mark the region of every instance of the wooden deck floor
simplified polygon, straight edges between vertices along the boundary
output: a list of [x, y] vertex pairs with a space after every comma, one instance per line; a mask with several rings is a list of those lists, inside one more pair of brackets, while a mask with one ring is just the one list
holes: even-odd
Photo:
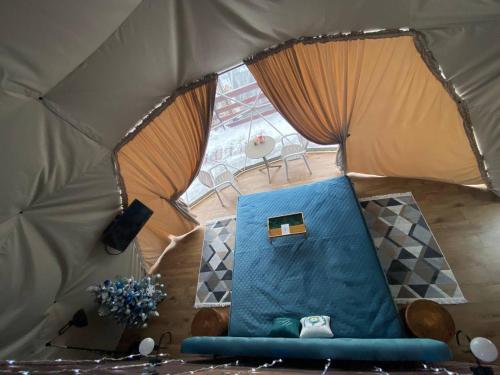
[[[470, 336], [484, 336], [490, 338], [500, 347], [500, 200], [491, 193], [478, 189], [422, 180], [397, 178], [370, 178], [352, 177], [358, 197], [409, 191], [413, 193], [432, 229], [469, 303], [460, 305], [447, 305], [455, 320], [457, 329], [464, 330]], [[167, 285], [169, 297], [160, 307], [160, 317], [152, 320], [149, 327], [140, 331], [127, 331], [121, 343], [130, 342], [135, 335], [158, 338], [165, 331], [172, 331], [173, 341], [168, 353], [178, 356], [180, 342], [190, 335], [190, 323], [196, 311], [193, 307], [204, 230], [200, 228], [178, 242], [177, 246], [166, 254], [158, 270], [163, 275]], [[290, 170], [291, 183], [287, 183], [283, 169], [273, 169], [272, 184], [268, 183], [266, 175], [258, 170], [250, 171], [238, 176], [238, 183], [243, 193], [263, 191], [324, 179], [338, 174], [334, 153], [313, 153], [308, 156], [313, 173], [311, 177], [301, 162], [297, 160]], [[236, 193], [230, 189], [225, 189], [222, 194], [226, 207], [222, 207], [215, 196], [210, 196], [192, 209], [201, 223], [213, 218], [235, 214]], [[451, 342], [457, 360], [471, 361], [470, 354], [463, 353]]]

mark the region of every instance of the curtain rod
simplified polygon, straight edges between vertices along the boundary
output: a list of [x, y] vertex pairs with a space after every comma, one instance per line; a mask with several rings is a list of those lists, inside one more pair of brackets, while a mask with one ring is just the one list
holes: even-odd
[[222, 71], [218, 72], [218, 75], [221, 75], [226, 73], [230, 71], [240, 67], [244, 65], [246, 65], [242, 62], [234, 66], [228, 68]]
[[[252, 57], [261, 53], [264, 53], [269, 50], [273, 50], [278, 47], [292, 41], [298, 41], [302, 39], [321, 39], [321, 37], [335, 37], [342, 39], [342, 36], [345, 40], [350, 38], [348, 37], [354, 34], [368, 35], [372, 34], [377, 35], [377, 34], [381, 35], [385, 34], [389, 32], [399, 32], [403, 33], [413, 31], [408, 27], [401, 27], [397, 29], [387, 29], [383, 28], [379, 29], [373, 29], [363, 30], [355, 32], [344, 33], [328, 34], [320, 35], [312, 37], [302, 37], [294, 38], [276, 45], [266, 48], [262, 51], [260, 53], [256, 53], [246, 58]], [[232, 70], [240, 67], [246, 64], [242, 60], [242, 62], [234, 66], [228, 68], [224, 70], [217, 72], [218, 76], [224, 74]]]

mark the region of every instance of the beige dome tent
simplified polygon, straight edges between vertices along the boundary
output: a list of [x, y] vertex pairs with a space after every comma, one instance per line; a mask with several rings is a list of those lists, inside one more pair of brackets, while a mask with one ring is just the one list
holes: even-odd
[[[346, 171], [437, 179], [464, 184], [485, 183], [493, 192], [500, 194], [500, 4], [496, 1], [415, 0], [349, 1], [314, 0], [244, 1], [139, 0], [20, 2], [0, 3], [0, 146], [2, 183], [0, 187], [0, 279], [2, 302], [0, 310], [0, 357], [38, 357], [52, 355], [44, 345], [78, 308], [94, 306], [85, 288], [108, 277], [141, 273], [141, 265], [134, 247], [119, 256], [109, 256], [99, 240], [103, 229], [120, 210], [122, 196], [147, 196], [160, 220], [152, 220], [144, 242], [146, 268], [152, 268], [170, 242], [170, 236], [185, 233], [196, 225], [177, 199], [197, 173], [208, 133], [214, 79], [212, 75], [186, 88], [182, 86], [235, 65], [265, 49], [290, 41], [246, 62], [266, 94], [282, 114], [305, 135], [323, 143], [344, 143]], [[343, 87], [356, 88], [356, 104], [365, 111], [352, 111], [352, 99], [341, 101], [336, 115], [325, 110], [323, 118], [302, 118], [280, 101], [279, 92], [289, 92], [285, 86], [265, 86], [271, 66], [281, 55], [293, 51], [287, 67], [298, 72], [301, 80], [309, 79], [309, 87], [301, 86], [301, 93], [309, 99], [312, 87], [328, 95], [329, 86], [319, 89], [321, 83], [314, 71], [304, 68], [305, 60], [314, 55], [319, 62], [331, 61], [327, 55], [340, 56], [344, 39], [355, 46], [354, 40], [365, 40], [362, 57], [354, 46], [342, 55], [351, 63], [324, 67], [327, 73], [337, 72]], [[186, 155], [182, 160], [163, 158], [166, 170], [178, 172], [173, 166], [182, 165], [182, 172], [176, 178], [167, 173], [153, 183], [147, 174], [134, 175], [134, 149], [134, 142], [147, 141], [147, 131], [178, 137], [176, 155]], [[371, 68], [371, 76], [379, 79], [385, 71], [370, 58], [382, 50], [389, 81], [399, 70], [391, 62], [404, 57], [416, 76], [412, 85], [398, 77], [408, 98], [392, 93], [382, 80], [378, 85], [356, 74]], [[121, 332], [118, 326], [107, 325], [105, 336], [99, 319], [78, 339], [80, 344], [113, 348]], [[335, 115], [342, 126], [347, 118], [351, 128], [321, 129], [320, 124], [332, 126]], [[197, 102], [197, 111], [180, 111], [189, 100]], [[324, 46], [296, 38], [321, 36]], [[319, 98], [316, 104], [309, 102], [307, 109], [325, 109]], [[125, 136], [149, 113], [144, 125]], [[377, 38], [364, 38], [376, 29]], [[117, 175], [116, 161], [124, 173]], [[348, 73], [338, 70], [348, 65]], [[162, 101], [158, 111], [150, 113]], [[189, 129], [189, 137], [180, 136]]]

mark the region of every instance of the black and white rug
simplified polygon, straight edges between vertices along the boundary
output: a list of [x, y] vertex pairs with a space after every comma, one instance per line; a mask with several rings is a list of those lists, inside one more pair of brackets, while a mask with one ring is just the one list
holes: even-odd
[[431, 230], [411, 193], [398, 193], [359, 199], [364, 215], [375, 245], [381, 265], [384, 271], [393, 297], [396, 303], [404, 304], [422, 298], [429, 299], [444, 304], [454, 304], [467, 302]]
[[214, 219], [206, 224], [197, 288], [195, 303], [195, 308], [212, 307], [221, 307], [230, 305], [231, 299], [233, 260], [233, 252], [235, 240], [236, 218], [235, 216]]
[[[396, 303], [403, 304], [422, 298], [429, 299], [442, 304], [454, 304], [467, 302], [432, 232], [411, 193], [397, 193], [360, 199], [360, 203], [377, 251], [382, 268], [385, 274], [393, 297]], [[210, 307], [230, 306], [231, 298], [233, 259], [233, 252], [235, 241], [236, 216], [214, 219], [206, 225], [195, 304], [195, 308]]]

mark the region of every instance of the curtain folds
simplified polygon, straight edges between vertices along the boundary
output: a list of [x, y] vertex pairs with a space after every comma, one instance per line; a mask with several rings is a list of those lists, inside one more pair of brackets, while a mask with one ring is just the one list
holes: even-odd
[[179, 199], [197, 175], [202, 162], [208, 140], [217, 84], [217, 76], [211, 75], [196, 83], [178, 91], [161, 106], [155, 110], [135, 132], [130, 134], [117, 149], [116, 156], [127, 200], [139, 199], [155, 212], [138, 235], [138, 241], [146, 267], [151, 270], [161, 257], [171, 240], [171, 236], [183, 235], [195, 228], [198, 223], [189, 213], [185, 204]]
[[356, 100], [359, 84], [361, 64], [363, 58], [365, 45], [363, 40], [355, 40], [332, 43], [316, 43], [310, 44], [298, 43], [277, 53], [247, 65], [264, 93], [286, 120], [308, 139], [319, 144], [338, 144], [342, 151], [338, 159], [345, 168], [345, 160], [344, 153], [348, 130]]
[[282, 116], [300, 133], [311, 141], [321, 144], [339, 144], [338, 160], [345, 172], [356, 172], [375, 175], [424, 178], [463, 184], [483, 184], [477, 160], [465, 131], [464, 121], [455, 102], [443, 85], [431, 71], [416, 48], [412, 35], [389, 35], [385, 37], [362, 36], [356, 35], [352, 40], [345, 36], [341, 39], [295, 40], [251, 58], [245, 62], [262, 90]]

